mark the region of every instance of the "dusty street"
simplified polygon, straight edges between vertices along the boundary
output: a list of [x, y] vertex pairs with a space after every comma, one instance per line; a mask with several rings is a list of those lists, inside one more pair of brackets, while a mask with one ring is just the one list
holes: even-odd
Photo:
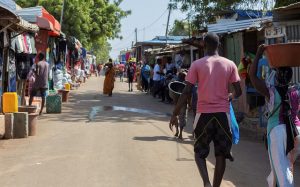
[[[44, 114], [38, 122], [38, 131], [37, 136], [26, 139], [10, 140], [0, 140], [0, 179], [1, 187], [29, 187], [68, 186], [77, 187], [85, 186], [140, 187], [144, 186], [159, 187], [188, 187], [203, 186], [193, 158], [193, 142], [191, 138], [191, 124], [184, 134], [184, 142], [178, 142], [174, 137], [168, 126], [168, 113], [171, 113], [172, 105], [164, 104], [144, 93], [136, 92], [128, 93], [127, 83], [121, 83], [117, 80], [113, 97], [101, 96], [102, 90], [103, 78], [92, 77], [77, 90], [72, 90], [70, 102], [64, 105], [62, 114]], [[262, 143], [253, 141], [243, 137], [240, 144], [233, 146], [234, 162], [228, 162], [222, 186], [255, 187], [262, 187], [267, 185], [265, 179], [269, 170], [269, 164], [266, 152]], [[213, 177], [214, 163], [214, 157], [210, 156], [208, 162], [210, 177]], [[299, 175], [299, 163], [296, 169], [296, 185], [300, 186]]]

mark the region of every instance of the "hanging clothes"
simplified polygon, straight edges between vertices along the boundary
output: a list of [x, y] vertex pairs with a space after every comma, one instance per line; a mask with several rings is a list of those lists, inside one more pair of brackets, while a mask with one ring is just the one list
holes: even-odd
[[34, 36], [30, 35], [29, 34], [32, 51], [32, 54], [37, 54], [37, 52], [35, 44]]
[[17, 51], [19, 53], [23, 53], [24, 51], [24, 49], [22, 41], [22, 37], [23, 36], [19, 35], [16, 37]]
[[29, 54], [32, 54], [32, 48], [31, 44], [30, 37], [27, 33], [25, 36], [27, 44]]
[[8, 73], [8, 81], [9, 79], [8, 86], [8, 91], [11, 92], [16, 92], [16, 71], [15, 56], [15, 52], [13, 50], [9, 50], [9, 56]]
[[25, 35], [21, 35], [22, 42], [24, 53], [28, 54], [28, 48], [27, 44], [26, 37], [23, 36]]

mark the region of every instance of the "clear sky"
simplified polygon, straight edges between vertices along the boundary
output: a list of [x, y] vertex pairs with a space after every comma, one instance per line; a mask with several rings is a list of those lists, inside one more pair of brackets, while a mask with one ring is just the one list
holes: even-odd
[[[121, 34], [124, 38], [121, 40], [117, 39], [117, 40], [110, 41], [112, 48], [110, 54], [113, 59], [116, 59], [122, 49], [130, 48], [132, 44], [132, 41], [135, 41], [135, 36], [134, 29], [137, 28], [138, 30], [138, 41], [141, 41], [153, 39], [156, 36], [165, 35], [168, 14], [167, 7], [170, 0], [124, 0], [120, 6], [124, 10], [130, 10], [133, 12], [129, 16], [121, 21], [122, 27]], [[185, 19], [186, 15], [178, 10], [173, 10], [171, 14], [170, 21], [170, 26], [172, 26], [175, 19]]]

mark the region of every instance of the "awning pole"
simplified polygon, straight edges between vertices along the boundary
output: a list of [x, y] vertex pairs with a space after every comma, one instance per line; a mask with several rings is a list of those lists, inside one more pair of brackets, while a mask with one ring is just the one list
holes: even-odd
[[9, 24], [0, 30], [0, 33], [7, 29], [8, 28], [15, 23], [11, 23]]

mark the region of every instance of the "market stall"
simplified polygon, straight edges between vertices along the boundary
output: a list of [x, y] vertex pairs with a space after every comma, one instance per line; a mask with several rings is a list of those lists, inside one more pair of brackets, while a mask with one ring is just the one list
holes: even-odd
[[23, 83], [24, 77], [30, 66], [30, 62], [34, 57], [29, 55], [36, 53], [35, 46], [35, 42], [33, 37], [34, 33], [38, 32], [38, 28], [35, 24], [31, 24], [19, 17], [14, 11], [9, 9], [8, 7], [0, 6], [0, 15], [2, 19], [0, 20], [1, 34], [0, 41], [1, 39], [1, 45], [0, 50], [2, 55], [0, 68], [1, 74], [0, 79], [1, 77], [1, 96], [3, 92], [16, 92], [18, 87], [18, 94], [20, 99], [23, 95], [23, 90], [24, 85]]

